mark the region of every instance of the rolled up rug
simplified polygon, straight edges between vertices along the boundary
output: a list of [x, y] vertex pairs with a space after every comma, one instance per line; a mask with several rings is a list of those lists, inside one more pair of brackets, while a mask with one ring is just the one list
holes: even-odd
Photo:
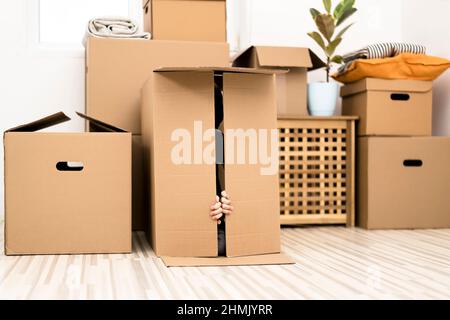
[[85, 45], [87, 37], [91, 36], [95, 37], [112, 38], [119, 38], [142, 39], [151, 39], [151, 34], [147, 32], [141, 32], [139, 29], [139, 25], [130, 18], [122, 17], [104, 17], [100, 18], [95, 18], [89, 21], [86, 32], [83, 42]]

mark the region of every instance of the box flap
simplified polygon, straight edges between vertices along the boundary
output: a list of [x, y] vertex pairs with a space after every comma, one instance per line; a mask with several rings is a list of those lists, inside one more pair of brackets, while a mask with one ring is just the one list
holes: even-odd
[[70, 120], [70, 118], [62, 112], [59, 112], [43, 118], [29, 123], [12, 128], [5, 131], [6, 132], [32, 132], [47, 128]]
[[356, 82], [346, 85], [341, 88], [341, 96], [343, 97], [352, 95], [360, 93], [366, 91], [377, 91], [400, 92], [428, 92], [432, 90], [432, 81], [404, 80], [391, 80], [370, 78], [366, 78]]
[[309, 48], [295, 47], [286, 47], [264, 46], [253, 46], [248, 48], [236, 56], [234, 59], [236, 65], [244, 65], [238, 60], [247, 60], [252, 57], [252, 52], [256, 55], [256, 59], [255, 63], [257, 63], [258, 67], [267, 67], [274, 68], [272, 67], [293, 68], [307, 68], [311, 70], [324, 67], [325, 63], [315, 54]]
[[175, 257], [161, 257], [164, 264], [168, 267], [191, 267], [234, 266], [241, 266], [264, 265], [275, 265], [296, 264], [293, 260], [284, 254], [281, 253], [279, 254], [257, 255], [253, 256], [237, 257], [233, 257], [229, 258], [225, 257], [207, 258], [197, 258]]
[[76, 112], [78, 116], [79, 116], [90, 122], [91, 125], [96, 129], [101, 130], [99, 131], [118, 132], [127, 132], [127, 131], [101, 121], [86, 115], [79, 112]]
[[158, 68], [153, 71], [156, 72], [213, 72], [236, 73], [259, 74], [280, 74], [287, 73], [289, 70], [280, 70], [264, 69], [248, 68], [226, 67], [161, 67], [163, 68]]

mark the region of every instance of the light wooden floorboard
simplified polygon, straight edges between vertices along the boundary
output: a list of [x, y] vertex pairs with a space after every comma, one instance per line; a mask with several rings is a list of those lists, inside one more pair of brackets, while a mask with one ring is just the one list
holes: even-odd
[[[369, 231], [340, 227], [319, 227], [315, 228], [290, 228], [282, 230], [282, 250], [296, 261], [296, 265], [278, 266], [180, 268], [166, 268], [149, 247], [142, 233], [134, 233], [134, 251], [131, 255], [37, 256], [5, 257], [1, 251], [0, 260], [0, 299], [450, 299], [450, 230], [384, 231]], [[3, 227], [0, 223], [0, 244], [3, 249]]]

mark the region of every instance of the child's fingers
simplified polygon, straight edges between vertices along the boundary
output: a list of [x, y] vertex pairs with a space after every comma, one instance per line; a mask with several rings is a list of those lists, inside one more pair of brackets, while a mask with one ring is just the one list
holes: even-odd
[[230, 205], [231, 204], [231, 200], [228, 199], [224, 197], [221, 198], [221, 203], [224, 204]]
[[220, 225], [222, 221], [221, 220], [217, 220], [217, 224]]
[[221, 203], [219, 202], [217, 202], [213, 204], [210, 208], [212, 210], [216, 210], [220, 208], [221, 207]]
[[229, 199], [230, 199], [230, 198], [226, 191], [225, 190], [221, 192], [221, 196], [226, 198]]
[[223, 204], [222, 207], [222, 209], [227, 210], [233, 211], [234, 207], [230, 205]]
[[210, 212], [210, 216], [215, 216], [222, 213], [223, 212], [222, 209], [223, 208], [219, 208]]
[[223, 213], [222, 213], [212, 216], [212, 219], [215, 220], [219, 220], [223, 215]]

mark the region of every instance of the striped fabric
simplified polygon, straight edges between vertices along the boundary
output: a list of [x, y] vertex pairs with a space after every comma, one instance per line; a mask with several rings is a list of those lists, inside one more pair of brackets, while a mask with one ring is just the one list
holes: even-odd
[[343, 56], [344, 65], [339, 68], [338, 74], [342, 74], [345, 73], [352, 62], [359, 59], [380, 59], [392, 57], [396, 56], [403, 53], [426, 54], [426, 48], [422, 45], [402, 43], [380, 43], [378, 44], [373, 44], [361, 49], [354, 52], [349, 53]]

